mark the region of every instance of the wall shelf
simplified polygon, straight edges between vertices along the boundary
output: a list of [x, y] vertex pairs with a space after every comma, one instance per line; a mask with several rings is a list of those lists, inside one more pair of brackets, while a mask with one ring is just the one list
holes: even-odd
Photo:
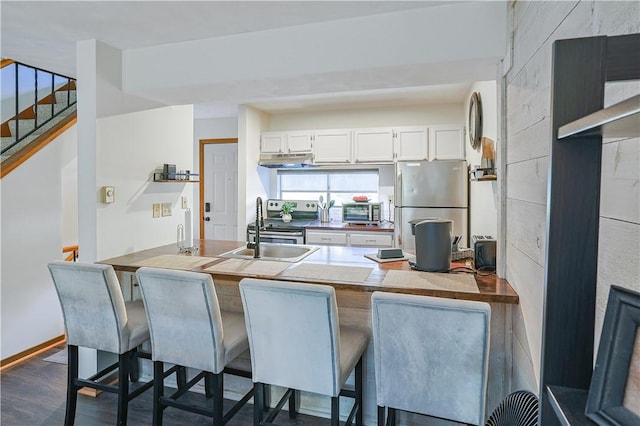
[[548, 386], [548, 391], [550, 403], [560, 422], [563, 426], [580, 425], [589, 426], [587, 425], [597, 425], [585, 415], [585, 408], [588, 396], [588, 391], [580, 389], [576, 389], [557, 386]]
[[179, 174], [181, 173], [172, 174], [176, 179], [164, 179], [164, 174], [161, 172], [153, 172], [153, 182], [160, 183], [198, 183], [199, 180], [191, 178], [198, 178], [199, 175], [191, 173], [189, 174]]
[[580, 136], [599, 135], [606, 138], [623, 137], [636, 137], [640, 136], [640, 94], [576, 120], [560, 127], [558, 131], [558, 139], [570, 138], [574, 136]]

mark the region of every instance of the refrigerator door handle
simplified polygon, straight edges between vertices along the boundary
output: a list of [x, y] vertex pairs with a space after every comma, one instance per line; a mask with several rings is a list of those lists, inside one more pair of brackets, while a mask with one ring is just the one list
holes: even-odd
[[398, 206], [403, 206], [402, 199], [402, 172], [400, 168], [397, 169], [396, 178], [396, 187], [394, 191], [395, 193], [395, 205]]
[[397, 239], [397, 246], [398, 248], [402, 248], [404, 243], [403, 241], [402, 232], [402, 209], [396, 207], [396, 211], [394, 221], [395, 221], [394, 226]]

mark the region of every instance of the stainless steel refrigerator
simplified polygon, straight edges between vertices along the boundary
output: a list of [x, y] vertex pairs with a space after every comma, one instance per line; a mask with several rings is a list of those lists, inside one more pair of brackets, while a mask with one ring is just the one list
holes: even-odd
[[433, 217], [449, 219], [453, 221], [453, 236], [462, 236], [460, 247], [468, 246], [468, 215], [469, 207], [468, 184], [469, 180], [467, 162], [463, 160], [438, 160], [434, 161], [404, 161], [396, 163], [395, 202], [395, 231], [397, 247], [410, 250], [415, 250], [415, 242], [409, 222], [415, 219]]

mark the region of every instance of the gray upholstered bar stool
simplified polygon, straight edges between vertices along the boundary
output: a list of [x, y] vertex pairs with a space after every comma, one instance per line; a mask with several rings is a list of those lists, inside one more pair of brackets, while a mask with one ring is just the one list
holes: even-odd
[[484, 425], [489, 349], [489, 331], [491, 310], [488, 303], [422, 296], [374, 292], [371, 299], [378, 415], [378, 425], [385, 425], [385, 407], [387, 411], [387, 424], [394, 425], [396, 409], [476, 425]]
[[[162, 425], [163, 410], [169, 406], [211, 417], [215, 425], [222, 425], [232, 418], [253, 395], [253, 388], [225, 414], [223, 411], [224, 372], [250, 378], [250, 365], [246, 365], [246, 370], [232, 369], [228, 366], [249, 348], [243, 313], [221, 311], [211, 274], [190, 272], [144, 267], [136, 272], [147, 314], [151, 336], [154, 371], [153, 425]], [[180, 373], [179, 367], [187, 367], [201, 371], [186, 384], [177, 373], [178, 390], [169, 396], [164, 397], [164, 379], [173, 372]], [[178, 399], [204, 378], [207, 398], [207, 406], [184, 402]], [[164, 363], [175, 365], [164, 371]]]
[[[267, 424], [272, 422], [285, 402], [289, 398], [289, 417], [295, 417], [297, 410], [296, 392], [303, 391], [331, 396], [331, 425], [339, 425], [339, 395], [355, 398], [355, 402], [346, 423], [351, 424], [355, 416], [356, 425], [363, 425], [362, 406], [362, 356], [368, 344], [369, 336], [365, 331], [339, 325], [335, 292], [332, 286], [244, 278], [239, 284], [249, 338], [252, 368], [252, 378], [255, 385], [254, 412], [254, 425]], [[275, 408], [266, 414], [262, 397], [264, 384], [281, 386], [288, 389]], [[344, 383], [355, 367], [355, 390], [343, 389]]]
[[[137, 381], [137, 370], [138, 346], [149, 339], [149, 331], [142, 301], [125, 302], [115, 272], [111, 266], [85, 263], [56, 261], [48, 264], [49, 269], [62, 307], [66, 332], [68, 355], [67, 399], [66, 403], [65, 425], [73, 425], [75, 418], [78, 390], [83, 387], [87, 387], [118, 394], [117, 425], [126, 425], [127, 420], [128, 402], [152, 386], [152, 381], [129, 393], [129, 376], [133, 381]], [[85, 347], [118, 354], [118, 361], [87, 379], [78, 378], [78, 347]], [[98, 381], [117, 368], [118, 368], [118, 386], [102, 384]]]

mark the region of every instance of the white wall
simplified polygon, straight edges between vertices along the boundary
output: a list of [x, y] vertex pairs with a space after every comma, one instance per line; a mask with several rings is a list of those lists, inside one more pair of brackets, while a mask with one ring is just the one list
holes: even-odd
[[246, 229], [243, 225], [255, 220], [256, 200], [258, 196], [265, 200], [271, 190], [271, 185], [269, 169], [259, 166], [260, 135], [267, 127], [268, 118], [264, 113], [254, 108], [244, 105], [240, 107], [238, 119], [238, 225], [238, 240], [243, 242], [246, 238]]
[[61, 197], [62, 219], [62, 232], [63, 246], [78, 245], [78, 178], [77, 143], [77, 126], [74, 125], [56, 139], [56, 143], [61, 143], [63, 147], [63, 161], [61, 165], [61, 176], [62, 182]]
[[[97, 121], [97, 182], [95, 196], [99, 198], [101, 186], [115, 186], [115, 202], [111, 204], [98, 203], [97, 220], [98, 260], [175, 242], [177, 224], [184, 224], [185, 218], [181, 205], [181, 196], [186, 195], [191, 199], [194, 183], [154, 183], [152, 173], [157, 169], [161, 169], [164, 163], [175, 164], [178, 169], [193, 170], [193, 106], [176, 106], [103, 118]], [[172, 216], [152, 218], [152, 203], [172, 203]]]
[[[540, 367], [546, 234], [546, 200], [551, 132], [550, 106], [551, 50], [553, 40], [597, 35], [616, 35], [640, 31], [640, 4], [636, 2], [573, 1], [569, 2], [518, 2], [513, 5], [513, 51], [512, 66], [506, 75], [507, 211], [507, 273], [506, 277], [520, 295], [520, 304], [513, 310], [514, 344], [513, 389], [525, 388], [538, 392]], [[638, 138], [630, 140], [608, 140], [603, 144], [602, 181], [596, 336], [598, 340], [608, 287], [613, 284], [640, 290], [640, 193], [639, 142]], [[627, 86], [626, 96], [640, 92], [637, 82], [633, 88]], [[621, 94], [607, 90], [607, 103]]]
[[384, 107], [358, 108], [342, 110], [314, 111], [304, 111], [293, 113], [274, 113], [269, 116], [268, 131], [289, 130], [330, 129], [346, 128], [403, 126], [420, 125], [463, 124], [463, 116], [461, 103], [453, 103], [449, 104], [423, 105], [396, 107]]
[[50, 143], [26, 162], [8, 174], [0, 181], [1, 252], [0, 292], [1, 306], [1, 360], [48, 340], [64, 334], [63, 320], [56, 293], [46, 266], [49, 261], [63, 259], [62, 194], [63, 179], [61, 172], [63, 166], [73, 161], [69, 156], [75, 153], [76, 134], [74, 126], [56, 140]]
[[[498, 190], [496, 181], [470, 181], [470, 235], [490, 235], [497, 238]], [[463, 111], [466, 129], [468, 129], [468, 109], [472, 93], [479, 92], [482, 104], [483, 116], [483, 136], [492, 139], [498, 153], [498, 119], [499, 113], [497, 103], [497, 89], [495, 81], [474, 82], [466, 99]], [[471, 147], [467, 133], [465, 139], [466, 158], [471, 168], [481, 165], [481, 146], [476, 151]]]

